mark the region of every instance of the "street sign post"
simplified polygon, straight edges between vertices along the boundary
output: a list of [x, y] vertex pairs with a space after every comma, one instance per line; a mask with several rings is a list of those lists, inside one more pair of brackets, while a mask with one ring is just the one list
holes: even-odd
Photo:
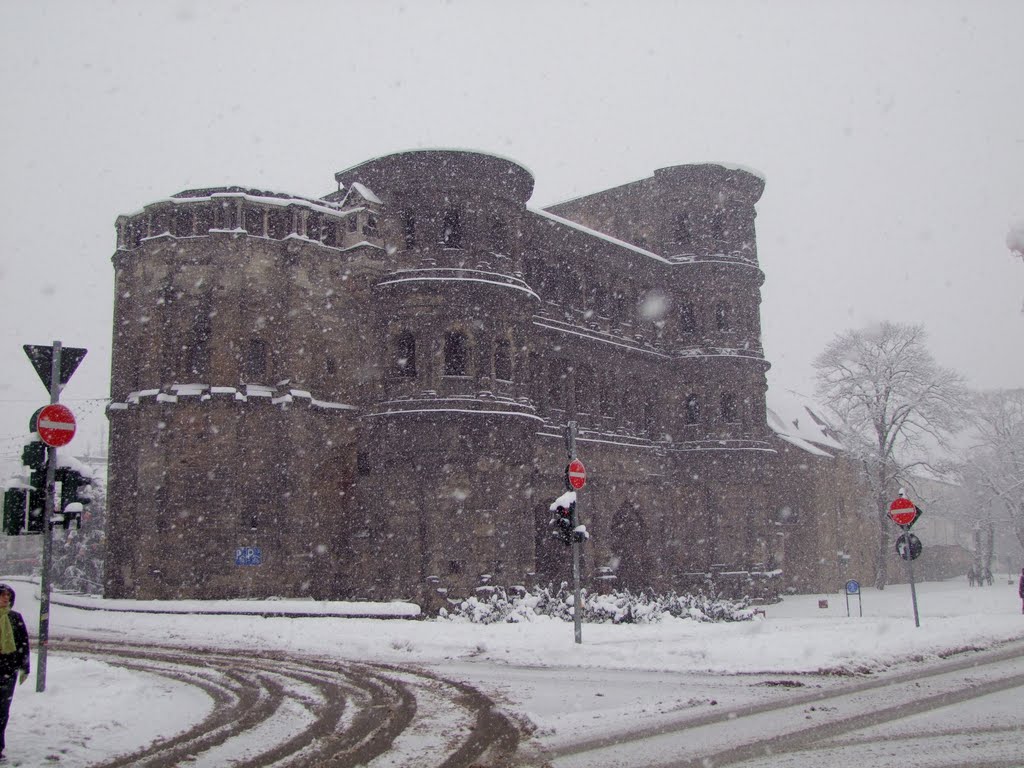
[[70, 442], [75, 433], [75, 420], [70, 410], [58, 404], [62, 388], [69, 380], [88, 350], [81, 348], [64, 348], [60, 340], [55, 340], [50, 347], [27, 345], [22, 346], [31, 363], [50, 394], [50, 403], [35, 414], [36, 428], [41, 440], [48, 445], [47, 454], [43, 527], [43, 552], [40, 585], [40, 609], [38, 629], [37, 671], [36, 692], [45, 692], [51, 595], [51, 576], [53, 556], [52, 523], [54, 512], [54, 493], [57, 459], [57, 448]]
[[[566, 481], [571, 490], [580, 490], [586, 482], [586, 471], [582, 462], [577, 459], [576, 450], [577, 422], [569, 421], [566, 426], [565, 433], [565, 439], [569, 462], [566, 471]], [[574, 639], [577, 644], [582, 644], [582, 601], [580, 581], [581, 555], [581, 541], [574, 535], [572, 541], [572, 561], [574, 588]], [[574, 533], [579, 525], [580, 507], [578, 499], [576, 504], [572, 505], [572, 526]]]
[[[898, 555], [904, 559], [907, 565], [916, 628], [920, 626], [920, 621], [912, 561], [921, 553], [922, 547], [920, 540], [909, 533], [910, 529], [923, 512], [906, 497], [904, 490], [900, 489], [898, 497], [891, 503], [888, 514], [891, 520], [903, 529], [903, 535], [896, 541], [896, 550]], [[913, 554], [916, 545], [917, 554]], [[901, 550], [901, 541], [903, 546]]]
[[858, 599], [859, 609], [859, 615], [863, 617], [863, 611], [861, 597], [861, 591], [859, 582], [858, 581], [850, 579], [845, 585], [847, 612], [849, 618], [850, 616], [850, 595], [856, 595]]
[[54, 448], [67, 445], [75, 435], [76, 429], [76, 420], [70, 409], [58, 403], [46, 406], [39, 411], [36, 423], [36, 429], [42, 442]]

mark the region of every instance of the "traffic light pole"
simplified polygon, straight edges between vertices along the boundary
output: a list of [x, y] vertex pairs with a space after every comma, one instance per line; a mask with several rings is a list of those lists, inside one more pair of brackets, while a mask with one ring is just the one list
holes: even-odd
[[902, 526], [904, 533], [906, 544], [906, 558], [913, 608], [915, 623], [915, 627], [920, 628], [919, 612], [913, 568], [913, 561], [910, 534], [910, 526]]
[[[52, 526], [51, 522], [54, 512], [54, 489], [57, 458], [57, 448], [50, 446], [48, 450], [44, 506], [43, 534], [43, 553], [37, 660], [37, 669], [36, 692], [45, 692], [51, 589], [51, 576], [53, 552]], [[50, 392], [50, 404], [59, 402], [61, 381], [60, 373], [61, 341], [54, 341], [51, 365]]]
[[[582, 643], [582, 602], [580, 582], [581, 556], [581, 543], [575, 533], [579, 523], [580, 507], [579, 494], [572, 508], [572, 563], [574, 587], [574, 621], [575, 641], [578, 645]], [[565, 436], [567, 449], [570, 463], [576, 459], [576, 442], [577, 422], [569, 421], [566, 427]]]

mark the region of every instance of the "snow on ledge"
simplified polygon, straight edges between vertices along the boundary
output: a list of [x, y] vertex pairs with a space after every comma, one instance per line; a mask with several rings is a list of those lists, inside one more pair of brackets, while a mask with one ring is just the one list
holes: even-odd
[[244, 392], [235, 387], [225, 386], [214, 386], [196, 383], [183, 384], [175, 383], [165, 387], [175, 394], [162, 391], [165, 388], [154, 388], [130, 392], [123, 402], [112, 402], [108, 404], [108, 411], [123, 411], [134, 405], [140, 405], [145, 400], [169, 404], [178, 403], [181, 397], [198, 397], [200, 402], [208, 402], [216, 396], [227, 396], [235, 401], [248, 403], [250, 398], [284, 408], [294, 404], [304, 403], [311, 408], [330, 410], [344, 410], [357, 411], [359, 407], [349, 404], [316, 399], [309, 391], [298, 389], [288, 389], [280, 392], [277, 387], [257, 384], [243, 384]]

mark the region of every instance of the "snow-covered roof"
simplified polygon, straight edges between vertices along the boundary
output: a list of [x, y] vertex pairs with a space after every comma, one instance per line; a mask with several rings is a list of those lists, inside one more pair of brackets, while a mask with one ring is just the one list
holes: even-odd
[[833, 454], [821, 449], [825, 448], [836, 452], [845, 450], [844, 446], [828, 434], [827, 410], [799, 393], [790, 390], [769, 388], [766, 396], [767, 416], [768, 426], [782, 439], [814, 455], [829, 457]]
[[123, 215], [129, 217], [141, 215], [154, 206], [170, 203], [176, 205], [200, 203], [225, 198], [240, 198], [246, 201], [280, 207], [299, 206], [336, 217], [344, 217], [356, 211], [349, 209], [341, 210], [341, 205], [324, 200], [313, 200], [274, 193], [259, 194], [254, 191], [246, 191], [241, 187], [238, 191], [213, 191], [208, 194], [195, 194], [183, 192], [172, 196], [155, 200], [145, 204], [143, 208]]
[[539, 216], [587, 235], [626, 249], [666, 264], [672, 263], [658, 254], [621, 240], [596, 230], [589, 228], [578, 223], [541, 209], [528, 207], [529, 211]]
[[358, 182], [352, 182], [350, 188], [351, 190], [355, 192], [368, 202], [378, 204], [383, 204], [381, 200], [368, 188], [364, 185]]

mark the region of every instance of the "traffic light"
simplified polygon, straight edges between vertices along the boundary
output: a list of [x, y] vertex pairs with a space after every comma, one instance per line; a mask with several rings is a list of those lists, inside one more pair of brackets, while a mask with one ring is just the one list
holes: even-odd
[[46, 482], [46, 471], [44, 467], [30, 472], [28, 499], [27, 533], [42, 533], [44, 529]]
[[557, 506], [554, 511], [554, 516], [550, 522], [553, 527], [552, 536], [561, 541], [564, 545], [569, 546], [573, 540], [573, 518], [575, 510], [575, 502], [571, 502], [568, 507], [562, 506]]
[[64, 466], [57, 469], [55, 479], [61, 483], [61, 489], [59, 511], [64, 515], [63, 524], [64, 530], [68, 529], [72, 520], [76, 520], [78, 529], [81, 527], [81, 515], [83, 506], [92, 502], [88, 494], [83, 492], [92, 484], [92, 480], [73, 468]]
[[47, 446], [38, 439], [28, 443], [23, 447], [22, 456], [22, 464], [33, 470], [44, 470], [47, 462]]
[[23, 530], [25, 522], [26, 490], [19, 488], [8, 488], [4, 494], [3, 519], [3, 531], [8, 535], [19, 535]]
[[29, 482], [30, 488], [28, 494], [28, 513], [26, 529], [26, 533], [42, 533], [44, 529], [44, 517], [48, 452], [46, 445], [38, 439], [25, 445], [22, 454], [22, 463], [31, 469]]

